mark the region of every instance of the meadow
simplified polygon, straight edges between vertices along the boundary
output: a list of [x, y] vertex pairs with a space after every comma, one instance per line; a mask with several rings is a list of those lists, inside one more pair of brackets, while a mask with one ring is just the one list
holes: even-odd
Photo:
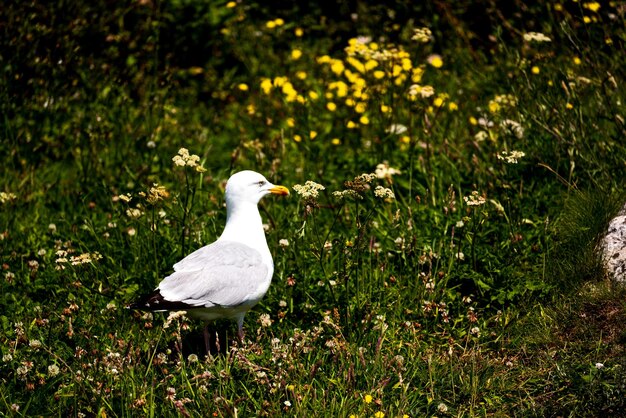
[[[311, 416], [353, 417], [492, 416], [626, 416], [626, 290], [604, 273], [598, 243], [610, 220], [626, 202], [625, 49], [625, 2], [533, 1], [390, 2], [385, 6], [343, 1], [331, 6], [280, 2], [215, 1], [35, 2], [10, 1], [0, 9], [1, 114], [0, 145], [0, 416], [150, 417]], [[224, 184], [232, 172], [253, 169], [291, 190], [289, 198], [265, 197], [260, 207], [276, 269], [266, 297], [246, 317], [244, 343], [235, 340], [235, 324], [225, 322], [230, 338], [226, 354], [204, 355], [201, 324], [178, 314], [134, 312], [124, 308], [158, 283], [181, 257], [219, 237], [225, 221]], [[192, 164], [179, 164], [181, 157], [195, 156]]]

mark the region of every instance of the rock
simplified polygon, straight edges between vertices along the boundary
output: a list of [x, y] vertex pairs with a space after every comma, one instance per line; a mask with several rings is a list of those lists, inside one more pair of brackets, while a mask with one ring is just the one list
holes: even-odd
[[603, 261], [605, 269], [610, 278], [619, 282], [626, 282], [626, 204], [618, 214], [609, 224], [607, 234], [601, 241], [600, 246], [603, 253]]

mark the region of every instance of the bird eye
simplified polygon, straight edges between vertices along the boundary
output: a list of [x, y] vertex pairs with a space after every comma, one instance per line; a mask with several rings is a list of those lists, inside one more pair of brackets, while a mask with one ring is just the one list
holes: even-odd
[[260, 181], [259, 181], [256, 183], [260, 186], [262, 186], [266, 184], [266, 182], [262, 180]]

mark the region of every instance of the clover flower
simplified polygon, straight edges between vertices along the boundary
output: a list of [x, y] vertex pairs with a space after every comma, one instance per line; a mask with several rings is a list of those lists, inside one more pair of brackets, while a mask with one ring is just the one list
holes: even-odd
[[261, 326], [261, 327], [266, 328], [271, 326], [273, 321], [271, 319], [269, 314], [261, 314], [259, 317], [258, 321]]
[[59, 374], [60, 370], [60, 368], [55, 364], [48, 366], [48, 374], [52, 377], [56, 376]]

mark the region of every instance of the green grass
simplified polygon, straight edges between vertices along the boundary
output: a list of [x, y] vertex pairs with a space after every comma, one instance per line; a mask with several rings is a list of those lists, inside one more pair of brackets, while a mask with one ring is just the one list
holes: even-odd
[[[0, 10], [1, 45], [0, 238], [0, 416], [413, 416], [621, 416], [625, 407], [625, 289], [604, 277], [596, 247], [600, 236], [623, 203], [626, 153], [624, 142], [624, 19], [622, 6], [574, 2], [483, 10], [482, 3], [370, 6], [352, 10], [346, 2], [330, 10], [315, 6], [175, 1], [79, 5], [12, 2]], [[201, 323], [129, 311], [124, 306], [159, 283], [179, 258], [218, 237], [225, 221], [223, 184], [232, 172], [251, 168], [292, 189], [290, 198], [267, 198], [260, 204], [276, 269], [267, 297], [245, 317], [246, 343], [230, 342], [227, 355], [203, 356]], [[174, 166], [172, 159], [182, 147], [199, 156], [205, 173]], [[292, 187], [310, 180], [325, 187], [317, 196], [304, 196]], [[421, 26], [433, 31], [428, 43], [410, 39]], [[527, 32], [542, 32], [551, 42], [523, 40]], [[149, 192], [157, 184], [167, 190], [157, 198]]]

